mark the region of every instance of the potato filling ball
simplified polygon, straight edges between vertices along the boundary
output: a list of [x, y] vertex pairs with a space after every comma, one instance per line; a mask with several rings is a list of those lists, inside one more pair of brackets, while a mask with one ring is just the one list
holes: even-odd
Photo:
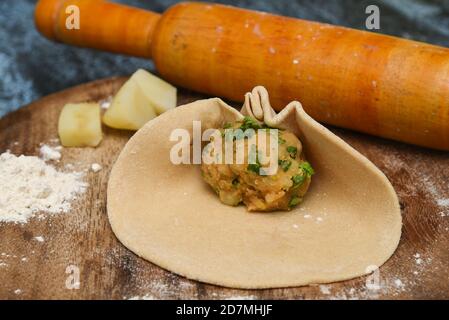
[[[302, 144], [294, 134], [285, 130], [270, 128], [249, 117], [245, 117], [242, 121], [225, 124], [220, 133], [222, 138], [220, 144], [217, 148], [217, 142], [212, 140], [203, 150], [217, 161], [210, 163], [202, 162], [201, 169], [203, 178], [213, 189], [225, 205], [235, 206], [244, 203], [249, 211], [262, 211], [289, 210], [301, 203], [311, 183], [311, 178], [314, 173], [312, 166], [306, 160], [302, 151]], [[277, 170], [272, 174], [264, 174], [268, 159], [277, 161]], [[226, 142], [231, 142], [232, 162], [225, 162], [226, 152], [231, 152], [225, 146]], [[239, 149], [238, 142], [243, 146], [243, 161], [237, 162]], [[267, 146], [263, 152], [258, 148], [261, 144], [251, 142], [263, 140]], [[276, 155], [272, 154], [273, 137], [276, 137]], [[221, 157], [217, 157], [217, 150], [222, 152]]]

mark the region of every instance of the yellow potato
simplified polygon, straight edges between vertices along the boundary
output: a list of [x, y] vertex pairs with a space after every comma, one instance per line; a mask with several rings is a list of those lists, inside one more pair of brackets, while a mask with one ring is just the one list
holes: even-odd
[[147, 122], [163, 112], [176, 106], [176, 88], [155, 76], [142, 69], [138, 69], [130, 78], [119, 90], [113, 99], [110, 107], [103, 116], [103, 122], [110, 127], [121, 129], [138, 130]]
[[103, 117], [103, 121], [107, 126], [119, 129], [137, 130], [143, 126], [147, 122], [157, 116], [157, 115], [152, 105], [145, 95], [135, 79], [131, 77], [120, 89], [113, 98], [111, 105], [105, 113]]
[[100, 107], [97, 103], [80, 103], [74, 104], [71, 103], [64, 106], [60, 114], [58, 125], [58, 132], [62, 145], [68, 147], [77, 147], [90, 146], [95, 147], [101, 142], [102, 138]]
[[155, 109], [156, 113], [160, 114], [168, 110], [176, 107], [177, 99], [177, 88], [161, 79], [142, 69], [138, 69], [133, 75], [132, 78], [136, 80], [141, 89]]

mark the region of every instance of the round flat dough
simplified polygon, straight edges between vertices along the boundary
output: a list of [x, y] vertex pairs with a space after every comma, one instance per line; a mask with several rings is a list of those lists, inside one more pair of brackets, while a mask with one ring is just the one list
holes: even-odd
[[107, 209], [112, 228], [119, 240], [128, 248], [140, 256], [168, 270], [191, 279], [234, 288], [274, 288], [333, 282], [352, 278], [372, 272], [374, 266], [380, 267], [393, 253], [399, 242], [402, 224], [398, 200], [393, 188], [385, 176], [368, 160], [335, 135], [309, 117], [298, 102], [291, 103], [277, 116], [269, 105], [268, 97], [263, 88], [256, 88], [247, 98], [241, 113], [249, 114], [269, 124], [287, 128], [295, 133], [303, 143], [307, 157], [316, 171], [311, 187], [302, 204], [290, 212], [260, 213], [248, 213], [244, 206], [230, 207], [223, 204], [201, 177], [198, 165], [173, 165], [169, 157], [170, 148], [177, 142], [169, 142], [170, 133], [176, 128], [192, 129], [192, 120], [201, 120], [203, 129], [220, 127], [226, 122], [238, 120], [242, 115], [219, 99], [202, 100], [172, 110], [151, 121], [134, 135], [127, 144], [115, 164], [109, 180]]

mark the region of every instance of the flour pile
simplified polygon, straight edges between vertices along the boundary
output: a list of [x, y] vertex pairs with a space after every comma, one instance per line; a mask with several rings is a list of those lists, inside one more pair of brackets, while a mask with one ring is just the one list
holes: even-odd
[[77, 195], [82, 194], [86, 189], [88, 185], [82, 179], [84, 174], [77, 172], [60, 172], [40, 158], [33, 156], [16, 156], [8, 152], [6, 152], [0, 155], [0, 222], [6, 222], [25, 223], [31, 217], [36, 214], [45, 212], [52, 213], [68, 212], [71, 207], [71, 201], [75, 199]]

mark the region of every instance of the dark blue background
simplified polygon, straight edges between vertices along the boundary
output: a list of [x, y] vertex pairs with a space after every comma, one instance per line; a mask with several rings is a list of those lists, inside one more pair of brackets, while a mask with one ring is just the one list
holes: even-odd
[[[34, 27], [33, 12], [36, 0], [0, 0], [0, 117], [6, 113], [47, 94], [78, 84], [100, 78], [131, 73], [140, 67], [152, 68], [151, 61], [68, 46], [49, 41], [38, 34]], [[379, 5], [381, 12], [381, 28], [380, 32], [429, 42], [449, 47], [449, 0], [245, 0], [211, 1], [236, 5], [243, 7], [272, 12], [284, 15], [342, 25], [364, 30], [366, 17], [365, 8], [371, 4]], [[160, 12], [177, 1], [173, 0], [121, 0], [120, 2]]]

